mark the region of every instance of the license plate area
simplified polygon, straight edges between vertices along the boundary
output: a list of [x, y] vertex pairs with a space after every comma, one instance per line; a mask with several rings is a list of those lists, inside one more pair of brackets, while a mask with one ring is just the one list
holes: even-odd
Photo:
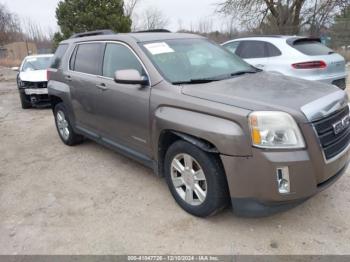
[[37, 94], [39, 95], [48, 94], [48, 89], [46, 88], [40, 88], [36, 89], [26, 89], [24, 90], [26, 95], [30, 95]]

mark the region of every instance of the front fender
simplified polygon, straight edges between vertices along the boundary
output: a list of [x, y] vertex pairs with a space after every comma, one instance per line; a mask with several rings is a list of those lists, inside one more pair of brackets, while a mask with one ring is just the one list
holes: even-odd
[[[232, 156], [248, 156], [252, 154], [251, 151], [250, 141], [239, 124], [230, 120], [225, 119], [210, 115], [178, 108], [168, 107], [160, 107], [155, 111], [155, 115], [153, 123], [153, 141], [159, 141], [159, 138], [163, 130], [169, 130], [184, 133], [207, 141], [214, 145], [221, 154]], [[154, 149], [157, 150], [158, 147]]]

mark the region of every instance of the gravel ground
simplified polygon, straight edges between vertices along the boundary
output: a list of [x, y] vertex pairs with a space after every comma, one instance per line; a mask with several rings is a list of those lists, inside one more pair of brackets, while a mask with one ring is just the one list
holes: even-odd
[[195, 218], [182, 211], [173, 200], [163, 180], [155, 176], [146, 168], [93, 142], [88, 142], [73, 148], [67, 147], [61, 143], [55, 129], [51, 110], [22, 110], [14, 82], [0, 82], [0, 254], [350, 254], [350, 180], [349, 171], [335, 185], [298, 207], [287, 212], [266, 218], [254, 219], [236, 218], [229, 209], [213, 217], [206, 219]]

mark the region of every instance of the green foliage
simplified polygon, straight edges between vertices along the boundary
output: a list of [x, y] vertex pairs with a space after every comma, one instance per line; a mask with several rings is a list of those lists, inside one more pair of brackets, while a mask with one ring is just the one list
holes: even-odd
[[68, 38], [75, 33], [97, 30], [110, 29], [116, 32], [130, 32], [132, 22], [130, 17], [125, 15], [124, 10], [124, 0], [62, 0], [56, 9], [56, 17], [62, 34], [56, 33], [54, 39], [57, 46], [57, 41]]

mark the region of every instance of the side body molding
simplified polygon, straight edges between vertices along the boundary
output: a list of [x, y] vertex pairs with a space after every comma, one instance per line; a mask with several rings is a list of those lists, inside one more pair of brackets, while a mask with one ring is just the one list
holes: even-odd
[[152, 127], [155, 132], [153, 132], [153, 141], [159, 141], [160, 134], [165, 130], [182, 133], [208, 141], [215, 146], [220, 154], [232, 156], [249, 156], [252, 154], [248, 138], [240, 126], [235, 122], [225, 119], [201, 113], [178, 108], [168, 107], [160, 107], [155, 111], [153, 125]]

